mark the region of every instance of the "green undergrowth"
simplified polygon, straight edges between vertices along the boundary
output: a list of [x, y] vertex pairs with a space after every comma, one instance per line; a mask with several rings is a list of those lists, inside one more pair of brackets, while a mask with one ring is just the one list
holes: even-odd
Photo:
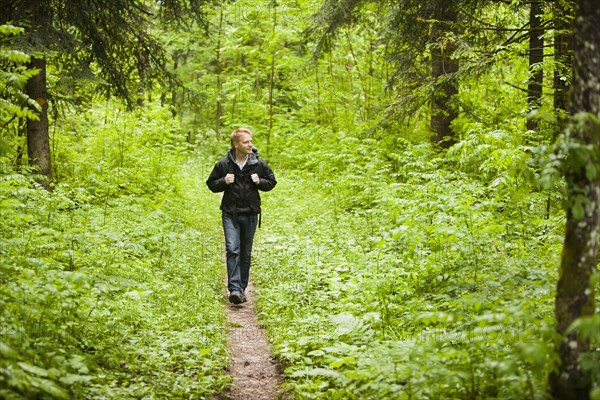
[[277, 356], [284, 366], [288, 389], [300, 398], [327, 399], [546, 399], [547, 372], [555, 365], [553, 311], [557, 268], [562, 241], [562, 216], [556, 191], [553, 195], [537, 187], [535, 176], [537, 172], [526, 150], [493, 143], [494, 132], [487, 138], [484, 150], [476, 143], [462, 142], [445, 155], [439, 155], [428, 145], [404, 145], [390, 158], [389, 154], [362, 153], [359, 141], [349, 155], [342, 143], [339, 153], [320, 158], [322, 164], [304, 169], [278, 169], [279, 186], [265, 200], [262, 231], [257, 244], [257, 260], [253, 272], [258, 288], [260, 316], [267, 328]]
[[216, 212], [207, 211], [207, 204], [215, 201], [204, 187], [202, 162], [187, 161], [188, 153], [168, 112], [154, 106], [137, 115], [103, 107], [89, 111], [89, 115], [71, 116], [55, 139], [58, 183], [51, 193], [37, 187], [31, 173], [18, 173], [4, 160], [0, 182], [1, 227], [0, 232], [1, 273], [0, 296], [0, 399], [50, 399], [203, 398], [222, 391], [231, 380], [223, 373], [230, 360], [226, 349], [225, 316], [222, 295], [222, 269], [219, 223]]

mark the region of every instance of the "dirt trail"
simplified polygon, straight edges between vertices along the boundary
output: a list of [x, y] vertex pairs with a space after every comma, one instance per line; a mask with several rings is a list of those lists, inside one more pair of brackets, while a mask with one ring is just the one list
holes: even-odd
[[229, 334], [229, 346], [233, 359], [228, 373], [233, 376], [233, 386], [225, 395], [228, 400], [250, 399], [255, 400], [273, 400], [281, 397], [277, 387], [283, 382], [278, 370], [277, 365], [271, 354], [271, 349], [264, 330], [259, 326], [256, 310], [256, 302], [254, 294], [254, 288], [251, 282], [246, 291], [248, 301], [240, 305], [229, 304], [227, 309], [228, 321], [230, 325]]

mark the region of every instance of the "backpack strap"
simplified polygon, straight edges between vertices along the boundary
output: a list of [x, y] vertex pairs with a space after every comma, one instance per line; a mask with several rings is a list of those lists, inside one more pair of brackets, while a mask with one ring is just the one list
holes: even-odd
[[[237, 196], [235, 192], [233, 191], [229, 191], [229, 192], [232, 197], [234, 201], [233, 216], [235, 221], [236, 220], [237, 222], [238, 217], [237, 213], [237, 209], [235, 205], [235, 203], [237, 200]], [[234, 174], [235, 176], [235, 171], [233, 163], [233, 162], [228, 156], [227, 163], [227, 170], [228, 174]]]

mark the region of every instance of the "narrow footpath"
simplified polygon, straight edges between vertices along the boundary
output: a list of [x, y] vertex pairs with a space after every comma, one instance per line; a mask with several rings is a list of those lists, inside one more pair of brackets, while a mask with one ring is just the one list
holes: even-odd
[[282, 379], [278, 371], [277, 364], [272, 355], [270, 346], [265, 333], [258, 323], [253, 283], [251, 281], [246, 291], [248, 301], [240, 305], [229, 304], [227, 310], [229, 326], [229, 346], [233, 360], [228, 373], [233, 376], [233, 387], [225, 394], [227, 400], [272, 400], [281, 398], [278, 387], [282, 383]]

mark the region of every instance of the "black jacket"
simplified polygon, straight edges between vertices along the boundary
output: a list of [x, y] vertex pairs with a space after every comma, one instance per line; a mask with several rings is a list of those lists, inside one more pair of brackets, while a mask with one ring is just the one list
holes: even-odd
[[[273, 189], [277, 183], [274, 174], [265, 161], [259, 158], [256, 148], [249, 157], [242, 171], [235, 162], [235, 154], [234, 149], [230, 149], [227, 155], [217, 162], [206, 182], [209, 189], [214, 193], [224, 192], [220, 208], [222, 211], [234, 214], [261, 214], [261, 199], [258, 191], [269, 191]], [[235, 174], [235, 181], [231, 184], [227, 185], [224, 180], [225, 176], [230, 173]], [[260, 179], [258, 186], [252, 181], [251, 175], [257, 173]]]

